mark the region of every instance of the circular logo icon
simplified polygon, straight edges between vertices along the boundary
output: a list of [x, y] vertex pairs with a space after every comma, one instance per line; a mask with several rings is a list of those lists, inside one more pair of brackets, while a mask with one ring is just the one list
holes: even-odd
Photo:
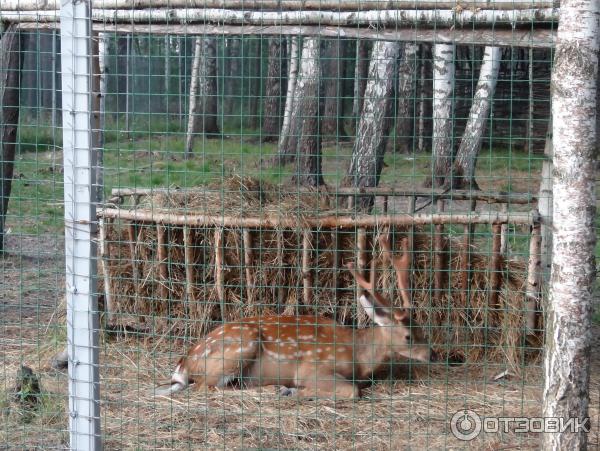
[[454, 414], [451, 420], [451, 430], [453, 435], [458, 439], [464, 441], [470, 441], [478, 436], [482, 429], [482, 422], [480, 416], [475, 412], [471, 410], [460, 410]]

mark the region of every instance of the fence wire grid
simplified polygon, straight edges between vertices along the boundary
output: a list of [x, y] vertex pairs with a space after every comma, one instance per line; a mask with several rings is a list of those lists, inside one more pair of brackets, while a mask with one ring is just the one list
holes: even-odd
[[[519, 427], [543, 416], [545, 306], [548, 301], [552, 255], [552, 178], [551, 78], [559, 10], [552, 2], [498, 2], [462, 10], [444, 1], [422, 8], [418, 2], [288, 2], [284, 7], [264, 2], [148, 0], [131, 5], [121, 1], [67, 2], [72, 12], [87, 11], [93, 17], [64, 20], [67, 6], [17, 0], [0, 4], [0, 97], [1, 237], [0, 330], [0, 449], [383, 449], [540, 448], [542, 432]], [[595, 351], [591, 359], [588, 446], [599, 446], [600, 361]], [[96, 396], [87, 419], [95, 428], [80, 430], [81, 403]], [[590, 327], [597, 350], [598, 315]], [[81, 390], [87, 376], [94, 378], [89, 393]]]

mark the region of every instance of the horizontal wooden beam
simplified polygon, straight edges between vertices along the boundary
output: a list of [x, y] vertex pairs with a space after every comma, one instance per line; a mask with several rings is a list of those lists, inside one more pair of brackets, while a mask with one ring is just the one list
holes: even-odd
[[[413, 9], [421, 10], [440, 9], [478, 9], [511, 10], [558, 7], [560, 2], [556, 0], [413, 0], [92, 0], [91, 4], [94, 9], [104, 9], [191, 8], [214, 8], [256, 10], [280, 10], [284, 11], [305, 10], [336, 10], [343, 11], [376, 10]], [[60, 8], [60, 0], [2, 0], [2, 9], [9, 11], [22, 11], [55, 10]]]
[[[443, 199], [460, 200], [474, 200], [492, 203], [529, 204], [537, 202], [537, 198], [527, 193], [480, 192], [480, 191], [457, 190], [450, 192], [439, 189], [404, 191], [400, 191], [387, 188], [364, 188], [359, 191], [354, 188], [339, 188], [325, 192], [330, 195], [347, 196], [365, 196], [369, 195], [397, 197], [409, 197]], [[204, 190], [192, 189], [187, 190], [162, 188], [114, 188], [111, 192], [111, 196], [145, 196], [160, 193], [172, 193], [201, 192]], [[314, 193], [314, 191], [302, 190], [301, 188], [300, 193]]]
[[[466, 26], [501, 27], [516, 27], [520, 25], [532, 26], [544, 23], [558, 23], [559, 8], [539, 8], [519, 10], [476, 10], [455, 8], [448, 10], [422, 10], [408, 9], [404, 10], [328, 11], [314, 11], [308, 10], [288, 11], [239, 10], [210, 8], [182, 9], [166, 9], [92, 9], [92, 21], [107, 24], [127, 23], [184, 25], [193, 23], [206, 24], [257, 26], [307, 25], [359, 27], [396, 27], [407, 26], [442, 27], [454, 29]], [[55, 22], [59, 20], [58, 10], [28, 12], [0, 10], [0, 20], [11, 22]]]
[[300, 219], [294, 215], [286, 216], [242, 217], [205, 215], [188, 213], [184, 214], [179, 214], [154, 210], [133, 210], [114, 208], [105, 208], [98, 211], [99, 217], [147, 223], [158, 223], [174, 225], [200, 227], [214, 226], [229, 227], [260, 228], [283, 228], [296, 229], [300, 226], [315, 228], [343, 228], [422, 225], [429, 224], [497, 224], [508, 223], [517, 225], [526, 224], [531, 225], [536, 222], [539, 215], [535, 212], [516, 212], [508, 213], [492, 212], [465, 214], [440, 213], [436, 214], [415, 214], [371, 215], [343, 216], [331, 215]]
[[[111, 24], [93, 23], [93, 30], [100, 33], [119, 33], [181, 35], [260, 36], [317, 36], [333, 38], [340, 38], [383, 40], [410, 42], [453, 42], [464, 45], [536, 48], [553, 48], [556, 40], [556, 31], [549, 29], [536, 29], [530, 30], [520, 29], [506, 30], [498, 29], [494, 30], [482, 29], [456, 29], [396, 28], [392, 30], [380, 30], [368, 28], [343, 27], [301, 26], [292, 25], [288, 26], [241, 26], [188, 24], [184, 25], [172, 24], [155, 24], [151, 25], [137, 24]], [[20, 22], [19, 27], [26, 30], [32, 29], [57, 28], [59, 23], [53, 22]]]

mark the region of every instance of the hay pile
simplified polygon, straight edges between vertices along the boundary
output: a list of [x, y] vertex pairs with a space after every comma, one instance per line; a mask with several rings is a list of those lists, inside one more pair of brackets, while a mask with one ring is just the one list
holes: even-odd
[[[307, 306], [303, 299], [302, 244], [302, 219], [331, 208], [331, 198], [314, 194], [280, 194], [277, 187], [249, 179], [229, 179], [223, 189], [192, 192], [159, 193], [144, 200], [140, 208], [232, 216], [253, 215], [294, 215], [299, 225], [296, 230], [253, 230], [253, 263], [250, 268], [254, 278], [254, 287], [248, 287], [241, 229], [225, 228], [223, 240], [225, 296], [224, 305], [217, 294], [213, 227], [194, 228], [192, 232], [194, 251], [194, 282], [191, 298], [187, 295], [182, 227], [168, 226], [168, 280], [161, 280], [156, 253], [157, 234], [155, 226], [138, 226], [138, 249], [142, 278], [134, 287], [130, 250], [124, 224], [115, 223], [108, 229], [109, 255], [108, 269], [112, 299], [117, 311], [116, 320], [129, 324], [143, 324], [154, 332], [193, 338], [201, 336], [223, 319], [221, 313], [224, 306], [225, 320], [263, 313], [300, 314], [316, 314], [334, 318], [342, 324], [366, 325], [366, 315], [356, 307], [355, 285], [351, 275], [342, 266], [335, 271], [335, 237], [331, 230], [313, 230], [313, 301]], [[498, 305], [493, 309], [488, 308], [489, 288], [489, 258], [470, 249], [471, 271], [470, 301], [465, 306], [460, 287], [461, 243], [447, 238], [445, 247], [449, 255], [448, 288], [437, 302], [432, 295], [433, 238], [421, 228], [414, 235], [414, 253], [413, 302], [418, 322], [426, 327], [434, 344], [453, 360], [478, 361], [506, 361], [514, 368], [521, 366], [523, 355], [526, 266], [522, 261], [502, 261], [503, 282]], [[344, 263], [356, 260], [356, 230], [337, 231], [338, 262]], [[396, 287], [392, 270], [379, 266], [378, 285], [388, 292]], [[369, 230], [368, 248], [372, 249], [381, 230]], [[395, 244], [408, 231], [396, 228], [393, 235]], [[160, 297], [161, 285], [168, 288], [169, 299]], [[351, 212], [336, 209], [338, 215]]]

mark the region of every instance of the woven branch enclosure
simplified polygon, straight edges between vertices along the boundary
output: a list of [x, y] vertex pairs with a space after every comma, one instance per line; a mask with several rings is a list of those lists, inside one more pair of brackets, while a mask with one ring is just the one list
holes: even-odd
[[[221, 321], [264, 313], [323, 315], [344, 324], [367, 325], [366, 315], [357, 307], [355, 282], [343, 264], [354, 261], [359, 270], [367, 271], [374, 257], [376, 264], [378, 286], [400, 305], [392, 269], [384, 265], [376, 235], [389, 232], [390, 227], [310, 227], [305, 224], [316, 214], [334, 211], [340, 218], [352, 213], [334, 206], [330, 197], [316, 194], [280, 194], [274, 187], [249, 179], [230, 179], [223, 190], [146, 195], [134, 210], [172, 213], [185, 210], [186, 214], [225, 214], [229, 217], [294, 218], [297, 228], [221, 226], [217, 224], [192, 226], [104, 217], [103, 266], [107, 272], [105, 292], [111, 299], [113, 321], [152, 328], [157, 332], [189, 337], [199, 337]], [[409, 236], [413, 255], [412, 291], [414, 312], [418, 323], [426, 327], [436, 348], [454, 360], [478, 361], [485, 360], [506, 361], [515, 368], [522, 362], [527, 300], [527, 262], [507, 259], [496, 253], [479, 253], [475, 247], [455, 238], [434, 237], [429, 226], [395, 225], [391, 230], [394, 245], [398, 245], [402, 236]], [[442, 271], [434, 271], [435, 255], [444, 255]], [[124, 212], [132, 208], [119, 207]]]

